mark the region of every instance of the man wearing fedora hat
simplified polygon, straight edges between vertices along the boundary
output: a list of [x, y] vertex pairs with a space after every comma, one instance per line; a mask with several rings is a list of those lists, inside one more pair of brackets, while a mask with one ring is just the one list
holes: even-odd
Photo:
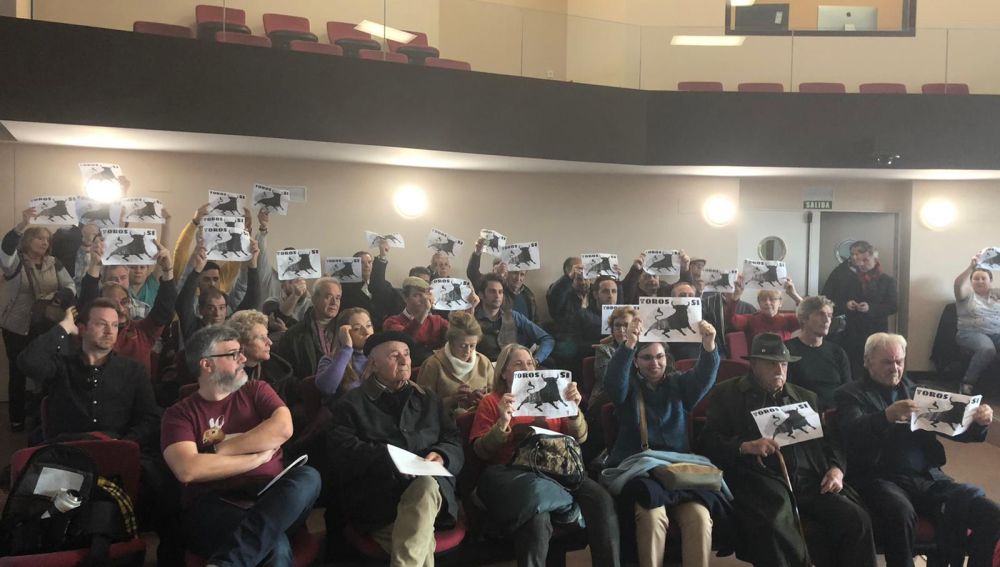
[[451, 527], [456, 522], [458, 509], [454, 477], [411, 476], [400, 474], [389, 455], [387, 446], [392, 445], [443, 465], [456, 477], [462, 468], [464, 456], [456, 425], [435, 394], [412, 382], [410, 351], [415, 343], [407, 333], [385, 331], [371, 336], [364, 344], [364, 353], [368, 358], [360, 386], [346, 393], [333, 409], [332, 425], [328, 433], [329, 477], [333, 491], [330, 507], [335, 507], [341, 520], [370, 535], [391, 557], [391, 565], [409, 566], [433, 565], [434, 526]]
[[[786, 382], [788, 363], [800, 360], [790, 354], [778, 335], [766, 333], [754, 337], [749, 356], [751, 371], [748, 375], [718, 384], [710, 393], [706, 425], [700, 440], [702, 452], [724, 470], [725, 478], [735, 497], [734, 510], [742, 540], [736, 542], [737, 556], [760, 567], [805, 567], [813, 563], [818, 566], [875, 566], [875, 550], [870, 519], [854, 492], [843, 484], [843, 460], [830, 438], [817, 438], [782, 447], [773, 439], [763, 438], [751, 413], [757, 409], [807, 402], [814, 409], [818, 407], [817, 396], [813, 392]], [[802, 521], [819, 525], [804, 537]]]

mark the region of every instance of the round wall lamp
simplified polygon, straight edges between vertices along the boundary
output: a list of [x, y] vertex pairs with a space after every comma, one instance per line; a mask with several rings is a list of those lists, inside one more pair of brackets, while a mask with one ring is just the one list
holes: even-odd
[[950, 200], [942, 198], [933, 198], [924, 203], [920, 210], [920, 218], [923, 225], [929, 229], [937, 231], [943, 230], [951, 226], [955, 221], [957, 214], [955, 206]]
[[418, 218], [424, 214], [428, 205], [426, 194], [421, 188], [411, 185], [407, 185], [400, 188], [393, 197], [393, 205], [397, 213], [404, 218], [409, 219]]
[[110, 167], [103, 167], [102, 170], [92, 175], [86, 182], [85, 187], [85, 191], [88, 197], [97, 201], [106, 203], [119, 200], [122, 196], [122, 185]]
[[735, 219], [737, 211], [736, 205], [729, 197], [721, 195], [715, 195], [708, 198], [704, 203], [702, 209], [702, 215], [705, 221], [710, 225], [714, 227], [723, 227], [728, 225]]

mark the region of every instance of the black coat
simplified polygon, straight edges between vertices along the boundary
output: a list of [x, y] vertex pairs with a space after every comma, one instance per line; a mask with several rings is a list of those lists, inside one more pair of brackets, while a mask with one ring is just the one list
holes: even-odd
[[[895, 279], [884, 273], [877, 276], [867, 290], [863, 290], [856, 272], [851, 268], [850, 260], [847, 260], [832, 271], [823, 287], [822, 294], [835, 303], [834, 315], [846, 315], [847, 328], [845, 332], [849, 335], [866, 338], [873, 333], [888, 331], [888, 317], [896, 313], [898, 308], [897, 288]], [[868, 303], [870, 307], [869, 312], [848, 311], [846, 305], [849, 300]]]
[[368, 288], [371, 298], [362, 291], [362, 283], [355, 282], [342, 284], [342, 294], [341, 311], [356, 307], [363, 308], [369, 312], [374, 329], [379, 332], [385, 318], [400, 313], [405, 306], [400, 296], [392, 286], [386, 281], [387, 261], [374, 257]]
[[[370, 531], [388, 525], [395, 520], [399, 498], [411, 481], [400, 477], [385, 447], [390, 444], [421, 456], [433, 451], [442, 454], [448, 471], [457, 476], [463, 465], [464, 455], [456, 426], [435, 394], [411, 382], [398, 421], [394, 418], [390, 408], [394, 397], [373, 378], [369, 378], [358, 387], [345, 394], [333, 409], [332, 424], [327, 436], [327, 456], [331, 464], [328, 471], [333, 493], [333, 505], [338, 507], [346, 519], [363, 530]], [[458, 506], [455, 489], [455, 477], [436, 477], [444, 501], [437, 519], [437, 525], [450, 526], [457, 520]]]

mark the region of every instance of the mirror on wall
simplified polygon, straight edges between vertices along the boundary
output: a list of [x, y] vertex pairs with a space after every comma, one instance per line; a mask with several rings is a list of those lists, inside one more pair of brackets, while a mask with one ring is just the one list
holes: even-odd
[[851, 254], [850, 249], [853, 244], [858, 240], [854, 239], [847, 239], [838, 243], [835, 249], [835, 254], [838, 262], [843, 262], [849, 258]]
[[785, 243], [780, 237], [774, 236], [767, 236], [759, 242], [757, 252], [760, 259], [767, 261], [780, 261], [785, 258], [787, 251], [787, 247]]

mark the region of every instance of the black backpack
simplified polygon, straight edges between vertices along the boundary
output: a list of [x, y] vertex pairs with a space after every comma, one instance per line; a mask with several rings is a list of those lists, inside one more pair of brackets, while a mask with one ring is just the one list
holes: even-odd
[[[134, 512], [128, 495], [115, 483], [98, 475], [96, 463], [87, 452], [69, 445], [53, 444], [38, 449], [30, 458], [14, 483], [0, 519], [0, 556], [38, 554], [70, 549], [90, 548], [87, 564], [100, 565], [107, 563], [111, 542], [130, 540], [137, 536]], [[62, 512], [55, 508], [51, 494], [53, 489], [73, 488], [77, 482], [81, 483], [77, 491], [82, 502], [78, 507]], [[36, 488], [45, 493], [36, 495]]]

